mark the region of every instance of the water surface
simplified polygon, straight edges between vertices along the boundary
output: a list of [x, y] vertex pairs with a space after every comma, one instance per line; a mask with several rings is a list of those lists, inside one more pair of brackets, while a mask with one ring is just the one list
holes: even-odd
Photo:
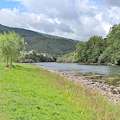
[[36, 65], [37, 65], [50, 70], [54, 70], [64, 72], [73, 72], [88, 73], [90, 72], [95, 73], [107, 75], [112, 74], [120, 74], [120, 66], [113, 66], [97, 65], [83, 65], [75, 63], [52, 63], [48, 62], [50, 63], [46, 63], [42, 62], [44, 63], [36, 63]]

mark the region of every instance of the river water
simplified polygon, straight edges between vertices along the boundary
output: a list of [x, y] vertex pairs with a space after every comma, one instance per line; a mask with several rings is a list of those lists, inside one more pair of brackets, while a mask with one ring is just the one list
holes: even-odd
[[50, 63], [46, 63], [42, 62], [44, 63], [36, 63], [37, 66], [40, 66], [49, 70], [53, 70], [63, 72], [70, 72], [68, 73], [72, 72], [87, 73], [91, 73], [89, 72], [94, 73], [106, 75], [115, 74], [120, 74], [120, 66], [113, 66], [97, 65], [83, 65], [75, 63], [52, 63], [48, 62]]

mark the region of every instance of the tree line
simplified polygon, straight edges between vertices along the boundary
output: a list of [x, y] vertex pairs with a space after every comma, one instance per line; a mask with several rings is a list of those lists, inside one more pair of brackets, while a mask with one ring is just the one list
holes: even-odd
[[[71, 60], [73, 62], [77, 62], [81, 63], [90, 64], [111, 64], [120, 65], [120, 24], [112, 26], [107, 36], [104, 38], [100, 36], [96, 36], [96, 35], [89, 38], [89, 40], [85, 42], [79, 42], [76, 47], [76, 50], [71, 54], [74, 55], [74, 61], [73, 61], [73, 57]], [[71, 57], [67, 55], [67, 57], [68, 58], [64, 57], [65, 56], [66, 56], [65, 54], [63, 57], [62, 57], [64, 62], [68, 60], [69, 58], [69, 62]], [[69, 55], [71, 55], [70, 53]]]
[[119, 25], [115, 25], [112, 27], [111, 28], [107, 36], [105, 37], [107, 38], [103, 38], [99, 36], [93, 36], [86, 42], [81, 42], [77, 45], [75, 53], [76, 53], [76, 60], [77, 62], [90, 63], [108, 64], [115, 64], [120, 65], [120, 23]]
[[25, 51], [21, 56], [19, 60], [19, 62], [24, 63], [32, 63], [45, 62], [56, 62], [56, 57], [53, 56], [49, 54], [45, 53], [39, 53], [34, 50], [30, 50], [32, 51]]

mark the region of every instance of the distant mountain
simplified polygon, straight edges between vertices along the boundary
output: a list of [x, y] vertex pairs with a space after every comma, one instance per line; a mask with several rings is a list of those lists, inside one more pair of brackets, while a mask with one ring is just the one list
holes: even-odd
[[70, 52], [74, 50], [76, 45], [79, 42], [74, 40], [61, 37], [50, 35], [42, 33], [35, 32], [30, 30], [19, 28], [8, 27], [0, 24], [0, 33], [5, 32], [14, 31], [19, 34], [23, 37], [24, 37], [26, 42], [27, 42], [27, 50], [36, 50], [38, 52], [44, 53], [48, 53], [53, 55], [57, 55], [64, 54]]

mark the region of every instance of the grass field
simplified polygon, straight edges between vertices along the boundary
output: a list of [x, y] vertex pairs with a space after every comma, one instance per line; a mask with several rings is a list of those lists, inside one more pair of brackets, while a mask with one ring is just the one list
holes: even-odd
[[104, 97], [100, 96], [97, 92], [88, 90], [82, 87], [64, 79], [64, 78], [57, 75], [31, 65], [20, 64], [11, 69], [4, 68], [2, 64], [0, 67], [0, 120], [120, 120], [120, 105], [112, 105], [114, 104], [108, 102]]

